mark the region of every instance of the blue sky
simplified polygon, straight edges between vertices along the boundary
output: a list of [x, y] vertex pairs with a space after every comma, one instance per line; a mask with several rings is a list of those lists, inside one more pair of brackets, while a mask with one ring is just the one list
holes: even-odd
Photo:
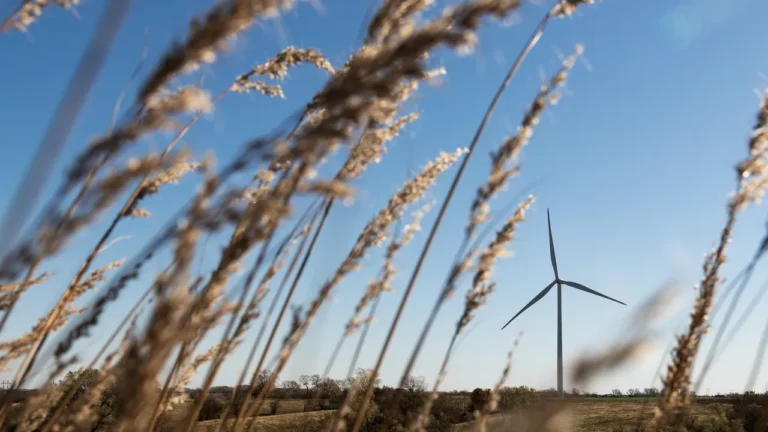
[[[562, 102], [547, 111], [522, 157], [522, 173], [494, 205], [496, 209], [535, 181], [537, 200], [511, 248], [515, 255], [497, 264], [498, 291], [481, 311], [451, 363], [444, 389], [489, 387], [496, 381], [515, 336], [525, 329], [508, 384], [546, 388], [555, 386], [556, 298], [553, 292], [501, 333], [499, 328], [552, 279], [546, 241], [546, 208], [551, 209], [560, 274], [628, 303], [628, 308], [566, 288], [563, 307], [565, 368], [582, 353], [590, 352], [626, 335], [632, 309], [671, 279], [682, 287], [684, 307], [689, 307], [702, 262], [724, 222], [725, 200], [734, 184], [734, 164], [746, 154], [746, 142], [760, 100], [754, 92], [768, 85], [768, 63], [761, 34], [768, 5], [757, 0], [652, 2], [606, 0], [567, 19], [553, 22], [510, 86], [483, 137], [426, 264], [383, 369], [384, 382], [393, 384], [402, 369], [461, 237], [474, 190], [488, 172], [488, 153], [514, 129], [543, 79], [555, 71], [576, 43], [584, 43], [585, 55], [572, 72]], [[550, 2], [527, 4], [512, 23], [488, 22], [479, 35], [480, 42], [472, 57], [441, 51], [429, 61], [449, 71], [439, 86], [424, 87], [411, 105], [423, 115], [394, 142], [381, 164], [373, 166], [356, 184], [357, 196], [353, 205], [337, 208], [322, 239], [323, 253], [314, 258], [295, 300], [306, 303], [347, 252], [359, 230], [401, 184], [409, 165], [416, 170], [442, 150], [450, 151], [467, 145], [499, 81]], [[78, 8], [79, 18], [54, 8], [27, 32], [0, 36], [0, 52], [4, 53], [0, 91], [0, 128], [3, 138], [0, 177], [6, 185], [15, 185], [28, 164], [105, 3], [90, 0]], [[229, 85], [234, 76], [267, 59], [287, 44], [319, 49], [338, 67], [359, 44], [361, 24], [371, 2], [328, 0], [314, 6], [303, 2], [277, 19], [255, 25], [213, 64], [178, 81], [201, 84], [215, 94]], [[144, 44], [149, 49], [143, 77], [174, 38], [183, 38], [189, 19], [209, 8], [212, 0], [136, 0], [51, 178], [55, 181], [80, 149], [106, 129], [116, 98], [140, 58]], [[198, 156], [211, 149], [223, 165], [247, 139], [263, 134], [300, 108], [323, 83], [324, 73], [305, 67], [294, 70], [284, 84], [287, 100], [269, 100], [257, 95], [229, 95], [183, 141]], [[321, 372], [344, 323], [367, 282], [379, 268], [381, 253], [375, 254], [337, 289], [285, 370], [283, 379]], [[96, 237], [98, 225], [45, 267], [57, 273], [46, 285], [31, 290], [14, 315], [5, 339], [30, 327], [38, 313], [51, 306]], [[130, 236], [101, 255], [98, 265], [133, 254], [188, 198], [197, 182], [190, 178], [146, 203], [154, 218], [123, 223], [115, 236]], [[743, 389], [765, 320], [753, 315], [703, 384], [713, 392]], [[645, 359], [592, 382], [590, 390], [649, 386], [662, 351], [687, 312], [679, 309], [659, 330], [659, 347]], [[426, 233], [399, 257], [395, 293], [386, 294], [360, 366], [371, 367]], [[432, 381], [463, 305], [462, 291], [444, 308], [414, 370]], [[724, 276], [732, 275], [747, 262], [764, 232], [764, 209], [747, 210], [737, 227]], [[114, 324], [146, 285], [135, 284], [109, 312], [105, 322]], [[216, 381], [225, 385], [234, 382], [245, 354], [240, 351], [228, 361]], [[162, 148], [172, 136], [159, 134], [135, 146], [136, 152]], [[768, 275], [759, 268], [744, 298], [751, 298]], [[441, 200], [450, 179], [445, 176], [429, 197]], [[352, 346], [332, 373], [343, 375]], [[0, 201], [8, 203], [12, 188], [0, 189]], [[164, 265], [159, 261], [148, 268], [148, 277]], [[216, 247], [210, 247], [205, 262], [215, 259]], [[764, 390], [768, 375], [762, 374], [758, 386]], [[81, 345], [86, 352], [95, 348], [96, 342]]]

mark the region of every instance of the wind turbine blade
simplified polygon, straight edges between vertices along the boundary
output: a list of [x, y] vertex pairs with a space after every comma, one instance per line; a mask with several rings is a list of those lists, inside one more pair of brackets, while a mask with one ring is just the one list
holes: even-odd
[[555, 279], [559, 279], [559, 275], [557, 267], [553, 240], [549, 210], [548, 208], [547, 210], [548, 224], [549, 244], [551, 261], [555, 275]]
[[571, 287], [593, 294], [604, 298], [618, 303], [626, 306], [626, 304], [620, 301], [605, 295], [576, 282], [566, 281], [563, 280], [562, 283]]
[[526, 310], [545, 296], [554, 285], [556, 281], [553, 281], [548, 285], [538, 294], [524, 307], [504, 325], [501, 330], [502, 330]]

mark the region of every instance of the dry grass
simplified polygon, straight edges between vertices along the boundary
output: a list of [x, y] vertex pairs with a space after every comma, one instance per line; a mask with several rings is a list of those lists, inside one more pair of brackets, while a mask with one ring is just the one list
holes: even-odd
[[[639, 420], [644, 426], [651, 426], [654, 418], [655, 399], [649, 398], [642, 400], [620, 398], [616, 399], [597, 399], [571, 400], [566, 403], [573, 432], [614, 432], [616, 428], [636, 426]], [[305, 413], [294, 410], [292, 415], [286, 410], [284, 415], [260, 417], [254, 424], [258, 431], [296, 430], [311, 431], [318, 427], [319, 422], [330, 417], [334, 411], [331, 410]], [[515, 431], [514, 425], [518, 416], [526, 416], [525, 412], [513, 414], [497, 414], [486, 417], [488, 431], [499, 431], [504, 430]], [[691, 415], [699, 419], [716, 416], [717, 404], [699, 404], [693, 403]], [[474, 421], [456, 425], [454, 432], [474, 431], [475, 426]], [[195, 431], [210, 431], [213, 421], [202, 422], [196, 427]], [[302, 400], [293, 400], [291, 408], [299, 408]], [[469, 399], [462, 396], [454, 396], [458, 398]]]
[[[613, 432], [622, 428], [632, 428], [640, 423], [645, 427], [653, 426], [656, 399], [649, 399], [640, 401], [628, 399], [603, 399], [594, 400], [568, 400], [563, 416], [569, 426], [566, 430], [574, 432]], [[516, 414], [499, 414], [488, 417], [486, 421], [489, 431], [508, 431], [513, 432], [527, 429], [516, 428], [517, 425], [525, 422], [520, 419], [529, 416], [528, 412], [524, 411]], [[717, 404], [699, 404], [693, 403], [691, 411], [691, 415], [697, 418], [715, 417], [717, 408]], [[475, 430], [474, 421], [456, 426], [456, 432], [470, 431]]]
[[[255, 432], [308, 432], [321, 430], [324, 424], [333, 414], [334, 410], [326, 410], [303, 413], [299, 413], [278, 415], [263, 417], [259, 417], [252, 421], [248, 422], [247, 430]], [[194, 432], [212, 432], [216, 430], [218, 421], [208, 421], [198, 423], [195, 427]], [[229, 424], [224, 430], [229, 431], [232, 426]]]
[[[514, 60], [466, 147], [438, 156], [404, 184], [370, 220], [337, 268], [331, 269], [310, 303], [299, 306], [293, 296], [310, 258], [324, 250], [318, 240], [334, 203], [355, 196], [353, 181], [386, 154], [386, 145], [419, 116], [407, 107], [420, 86], [446, 71], [430, 69], [434, 57], [446, 48], [464, 53], [472, 50], [479, 30], [489, 18], [504, 19], [519, 10], [522, 0], [467, 0], [427, 20], [420, 14], [433, 3], [428, 0], [384, 0], [372, 15], [365, 40], [343, 65], [334, 66], [317, 50], [289, 47], [233, 79], [234, 83], [216, 93], [198, 86], [172, 87], [179, 77], [216, 61], [249, 26], [296, 6], [291, 0], [221, 0], [189, 24], [188, 34], [168, 48], [137, 87], [135, 102], [75, 158], [30, 232], [17, 241], [2, 245], [0, 261], [0, 333], [21, 297], [45, 280], [41, 271], [54, 257], [68, 252], [70, 241], [87, 231], [96, 238], [53, 308], [45, 312], [34, 327], [20, 338], [0, 343], [0, 366], [14, 366], [13, 391], [29, 384], [31, 372], [38, 366], [49, 377], [42, 392], [15, 406], [8, 391], [0, 401], [0, 426], [45, 432], [63, 430], [155, 431], [170, 412], [173, 430], [316, 430], [322, 428], [358, 432], [379, 408], [388, 425], [404, 392], [398, 392], [389, 407], [369, 407], [376, 382], [421, 270], [463, 175], [499, 100], [550, 22], [573, 13], [593, 0], [556, 0]], [[391, 290], [395, 254], [417, 231], [413, 225], [400, 237], [400, 223], [454, 164], [458, 165], [407, 282], [372, 369], [346, 384], [339, 410], [302, 413], [306, 401], [284, 400], [276, 412], [293, 414], [268, 416], [271, 394], [294, 351], [342, 281], [362, 265], [372, 250], [390, 241], [381, 271], [363, 294], [341, 340], [361, 326], [363, 333], [349, 368], [351, 378], [381, 293]], [[558, 92], [582, 51], [580, 45], [530, 103], [517, 132], [497, 146], [487, 178], [478, 185], [454, 262], [446, 263], [444, 280], [400, 381], [404, 386], [436, 318], [466, 272], [475, 274], [429, 399], [411, 418], [410, 430], [423, 432], [458, 337], [491, 296], [495, 286], [493, 266], [508, 248], [513, 248], [516, 231], [533, 199], [532, 195], [510, 216], [490, 205], [519, 170], [518, 157], [530, 139], [544, 109], [558, 100]], [[654, 426], [659, 431], [690, 416], [707, 415], [707, 409], [690, 404], [691, 370], [707, 325], [733, 230], [742, 210], [760, 199], [768, 182], [768, 97], [766, 93], [748, 143], [748, 156], [737, 166], [738, 178], [716, 246], [704, 261], [703, 275], [688, 326], [677, 341], [660, 396], [656, 402], [579, 400], [568, 404], [576, 419], [574, 430], [599, 431], [639, 418], [649, 421], [656, 406]], [[175, 148], [188, 131], [226, 95], [251, 92], [284, 98], [283, 82], [291, 67], [309, 63], [330, 77], [289, 126], [279, 125], [271, 135], [252, 139], [217, 171], [212, 154], [199, 161], [191, 160], [189, 150]], [[160, 193], [183, 176], [196, 171], [203, 175], [198, 190], [125, 261], [95, 269], [101, 253], [116, 241], [114, 231], [129, 218], [151, 218], [151, 211], [140, 206], [146, 197]], [[649, 305], [639, 312], [621, 339], [581, 361], [574, 378], [580, 385], [633, 359], [650, 339], [650, 317], [658, 315]], [[233, 393], [220, 420], [198, 424], [198, 416], [225, 360], [247, 337], [252, 321], [263, 320], [237, 384], [246, 386], [252, 398]], [[3, 30], [24, 30], [53, 6], [73, 10], [75, 0], [24, 0], [3, 25]], [[558, 429], [563, 413], [550, 403], [505, 419], [533, 430]], [[89, 85], [71, 85], [50, 130], [66, 138], [82, 102], [68, 106], [66, 101], [84, 101]], [[140, 280], [148, 280], [142, 296], [116, 329], [106, 328], [102, 317]], [[0, 227], [0, 232], [11, 231], [36, 203], [37, 182], [27, 181], [16, 195], [21, 204]], [[212, 270], [202, 272], [197, 264], [213, 233], [224, 233]], [[144, 154], [137, 144], [163, 131], [174, 132], [161, 153]], [[94, 356], [80, 359], [78, 348], [96, 332], [112, 333]], [[97, 52], [74, 74], [90, 82], [106, 52]], [[193, 401], [180, 391], [195, 373], [202, 378], [202, 387]], [[341, 168], [335, 174], [318, 176], [318, 168], [329, 159], [339, 159]], [[71, 374], [64, 383], [58, 381], [70, 368], [100, 368], [99, 374]], [[262, 303], [279, 273], [283, 277], [265, 314]], [[496, 391], [476, 412], [492, 413], [498, 400]], [[37, 153], [55, 155], [57, 143], [44, 139]], [[224, 330], [214, 346], [201, 346], [213, 330]], [[111, 215], [103, 231], [89, 232], [103, 214]], [[86, 291], [97, 291], [88, 305], [74, 307]], [[163, 270], [147, 279], [142, 278], [149, 263]], [[503, 388], [511, 366], [508, 362], [495, 389]], [[103, 32], [109, 41], [117, 30], [116, 23]], [[489, 428], [499, 427], [500, 417], [488, 417]], [[751, 264], [768, 248], [767, 236]], [[506, 221], [494, 237], [489, 236], [498, 221]]]
[[[305, 406], [308, 405], [310, 401], [305, 399], [281, 399], [278, 404], [277, 415], [305, 413]], [[169, 412], [171, 418], [176, 419], [180, 418], [187, 414], [192, 407], [190, 401], [176, 407]], [[274, 399], [267, 399], [267, 402], [262, 409], [259, 415], [268, 416], [272, 415], [271, 409]]]
[[[574, 432], [593, 432], [612, 431], [616, 426], [630, 427], [634, 425], [640, 420], [644, 426], [650, 426], [654, 418], [655, 399], [641, 402], [633, 401], [609, 401], [580, 401], [569, 404], [569, 408], [573, 410], [574, 426]], [[706, 417], [715, 415], [716, 404], [699, 404], [693, 403], [691, 413], [694, 417]]]

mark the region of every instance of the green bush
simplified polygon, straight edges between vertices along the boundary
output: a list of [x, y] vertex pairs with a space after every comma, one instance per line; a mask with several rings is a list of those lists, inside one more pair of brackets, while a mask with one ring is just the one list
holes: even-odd
[[467, 410], [468, 406], [464, 397], [458, 397], [442, 395], [434, 402], [430, 418], [430, 422], [427, 427], [428, 432], [444, 432], [451, 431], [454, 424], [470, 420], [470, 416]]

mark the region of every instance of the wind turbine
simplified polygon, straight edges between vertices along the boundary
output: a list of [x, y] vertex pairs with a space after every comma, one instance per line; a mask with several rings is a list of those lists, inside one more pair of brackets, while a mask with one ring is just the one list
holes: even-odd
[[554, 271], [555, 279], [549, 284], [526, 305], [503, 326], [502, 330], [508, 326], [511, 322], [526, 310], [541, 299], [556, 285], [557, 285], [557, 368], [558, 394], [561, 398], [564, 397], [563, 384], [563, 366], [562, 343], [562, 284], [615, 302], [626, 306], [626, 304], [589, 288], [581, 284], [574, 282], [560, 279], [557, 267], [549, 212], [549, 208], [547, 211], [550, 255], [552, 266]]

